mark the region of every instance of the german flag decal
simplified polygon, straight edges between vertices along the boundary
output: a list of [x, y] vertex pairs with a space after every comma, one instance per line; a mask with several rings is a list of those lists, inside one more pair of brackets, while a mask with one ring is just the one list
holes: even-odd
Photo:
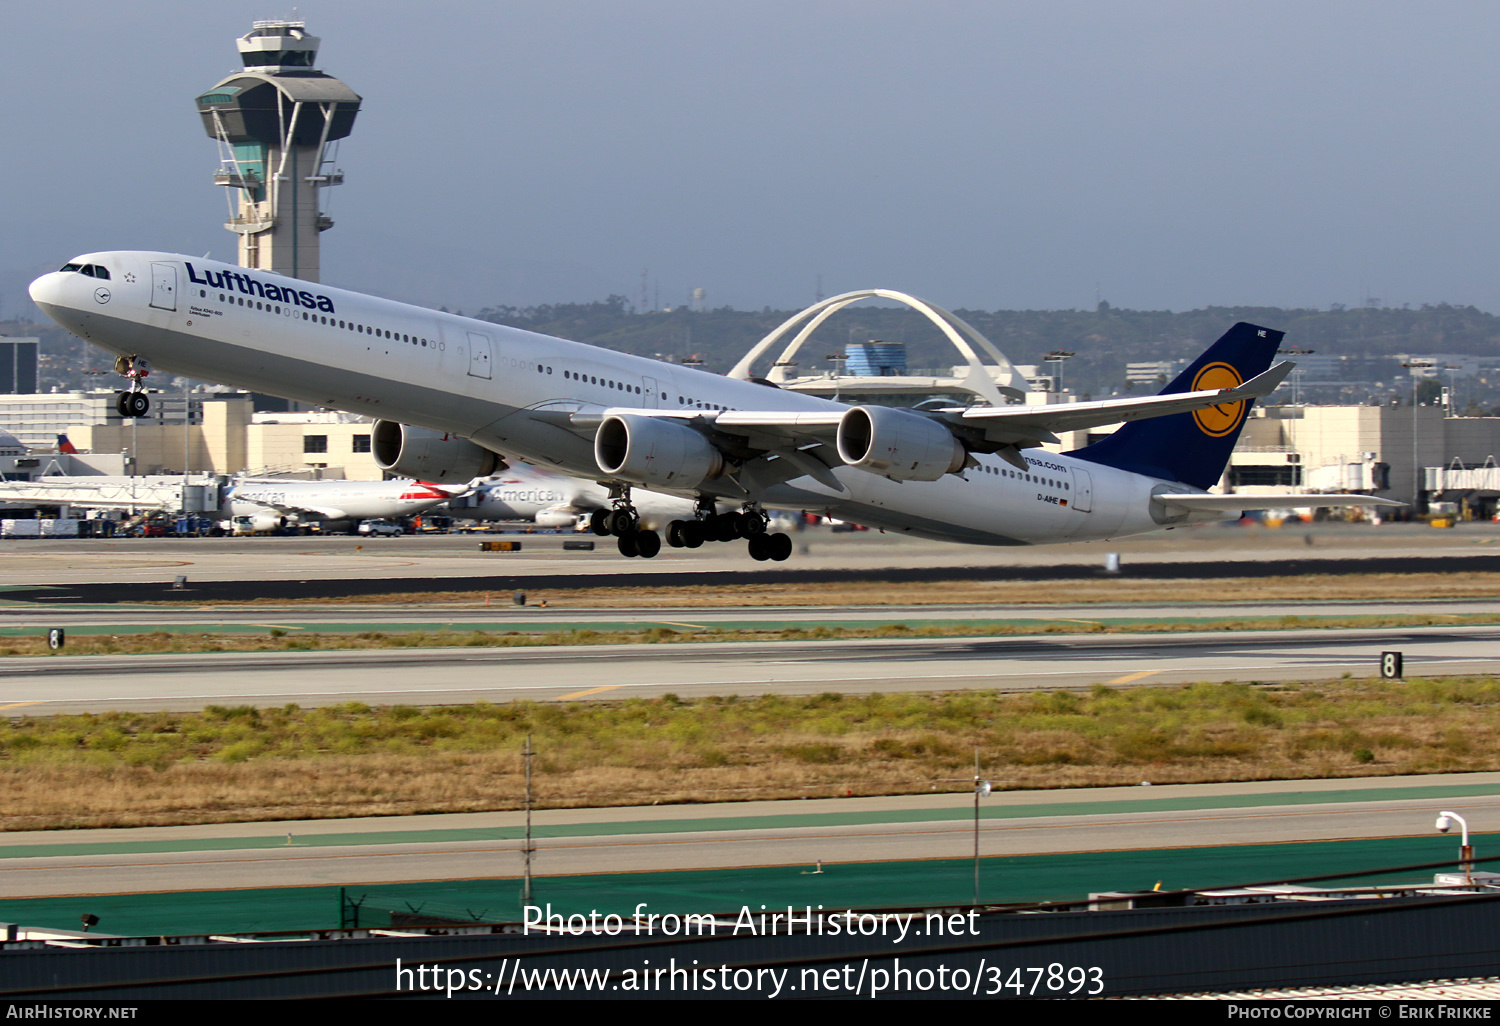
[[[1247, 412], [1248, 404], [1245, 400], [1194, 410], [1192, 415], [1202, 432], [1213, 437], [1222, 437], [1238, 429]], [[1244, 380], [1234, 367], [1224, 362], [1215, 362], [1204, 366], [1194, 378], [1191, 390], [1202, 391], [1238, 387]]]

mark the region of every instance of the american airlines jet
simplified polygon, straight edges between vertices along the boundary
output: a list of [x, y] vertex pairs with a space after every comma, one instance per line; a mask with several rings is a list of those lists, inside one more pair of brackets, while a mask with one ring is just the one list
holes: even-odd
[[[1206, 492], [1220, 477], [1254, 399], [1270, 393], [1291, 371], [1290, 362], [1270, 367], [1283, 332], [1237, 323], [1159, 395], [1051, 406], [958, 407], [928, 411], [852, 405], [218, 262], [173, 254], [125, 251], [85, 254], [31, 283], [31, 298], [57, 323], [112, 354], [132, 386], [120, 396], [121, 411], [140, 416], [150, 406], [138, 374], [148, 363], [178, 374], [382, 418], [372, 431], [376, 460], [395, 473], [435, 482], [463, 482], [495, 472], [503, 454], [609, 484], [612, 509], [607, 524], [622, 554], [652, 557], [660, 550], [661, 535], [642, 527], [631, 489], [637, 486], [691, 498], [697, 515], [669, 525], [671, 545], [744, 537], [755, 559], [785, 559], [793, 548], [789, 536], [767, 532], [766, 506], [813, 511], [893, 531], [958, 542], [1019, 545], [1111, 538], [1238, 515], [1246, 508], [1400, 504], [1387, 499], [1342, 495], [1224, 496]], [[1108, 439], [1060, 456], [1038, 449], [1058, 432], [1125, 422]]]
[[[611, 490], [595, 482], [545, 470], [518, 461], [491, 479], [475, 482], [469, 492], [448, 502], [448, 510], [457, 517], [479, 520], [530, 520], [540, 527], [553, 528], [573, 525], [586, 515], [598, 534], [608, 534], [607, 514], [612, 512]], [[650, 528], [668, 528], [671, 521], [694, 518], [696, 510], [692, 500], [641, 489], [632, 493], [632, 499], [643, 525]]]
[[[378, 518], [402, 518], [426, 512], [467, 491], [467, 486], [437, 485], [407, 480], [371, 481], [269, 479], [243, 478], [232, 479], [220, 492], [216, 516], [228, 519], [249, 518], [248, 527], [261, 532], [296, 524]], [[66, 505], [90, 509], [181, 509], [183, 478], [163, 475], [136, 478], [109, 476], [51, 476], [29, 481], [0, 481], [0, 504]]]

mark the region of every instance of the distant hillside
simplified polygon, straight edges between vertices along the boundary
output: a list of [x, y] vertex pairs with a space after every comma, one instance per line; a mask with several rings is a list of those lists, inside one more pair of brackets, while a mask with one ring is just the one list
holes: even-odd
[[[1183, 312], [1118, 310], [1102, 302], [1097, 309], [1054, 311], [954, 311], [989, 338], [1016, 363], [1035, 364], [1050, 350], [1065, 349], [1078, 354], [1066, 364], [1065, 381], [1075, 391], [1104, 395], [1122, 389], [1126, 363], [1191, 358], [1239, 319], [1286, 330], [1286, 345], [1330, 356], [1389, 357], [1399, 353], [1440, 353], [1500, 357], [1500, 317], [1471, 308], [1440, 305], [1409, 309], [1372, 308], [1320, 310], [1220, 306]], [[675, 360], [699, 356], [707, 369], [724, 373], [752, 346], [795, 311], [710, 310], [633, 313], [625, 297], [613, 296], [601, 301], [522, 308], [496, 307], [479, 312], [484, 319], [637, 354]], [[827, 321], [799, 355], [800, 369], [829, 366], [825, 358], [851, 341], [883, 340], [906, 342], [911, 369], [947, 368], [957, 355], [929, 322], [908, 308], [856, 304]], [[54, 324], [0, 323], [0, 334], [41, 337], [40, 388], [116, 387], [119, 383], [109, 371], [111, 359]], [[1471, 381], [1462, 389], [1465, 402], [1476, 399], [1488, 405], [1500, 402], [1500, 379], [1493, 384]]]
[[[1333, 356], [1386, 357], [1401, 353], [1438, 353], [1500, 356], [1500, 317], [1471, 308], [1442, 305], [1410, 309], [1373, 308], [1320, 310], [1222, 306], [1184, 312], [1124, 310], [1101, 303], [1097, 309], [1084, 311], [953, 311], [990, 339], [1016, 363], [1035, 364], [1049, 351], [1062, 348], [1078, 354], [1065, 366], [1068, 387], [1107, 394], [1122, 387], [1126, 363], [1191, 358], [1234, 323], [1246, 320], [1287, 331], [1286, 345]], [[623, 296], [598, 302], [524, 308], [489, 308], [478, 314], [484, 319], [642, 355], [670, 358], [701, 357], [706, 368], [722, 373], [794, 311], [686, 310], [634, 314]], [[906, 342], [911, 368], [939, 368], [951, 365], [957, 356], [928, 320], [905, 308], [856, 305], [828, 320], [798, 356], [801, 367], [827, 366], [825, 357], [851, 341], [875, 339]]]

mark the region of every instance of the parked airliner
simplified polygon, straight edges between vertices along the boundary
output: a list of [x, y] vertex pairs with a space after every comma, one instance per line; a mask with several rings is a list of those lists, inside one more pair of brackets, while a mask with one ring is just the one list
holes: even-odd
[[[436, 485], [408, 480], [370, 481], [320, 480], [239, 477], [218, 485], [222, 479], [198, 478], [217, 490], [217, 509], [205, 515], [234, 520], [249, 518], [245, 526], [256, 531], [269, 531], [295, 524], [414, 516], [434, 508], [467, 491], [467, 486]], [[182, 509], [181, 477], [45, 476], [32, 481], [0, 481], [0, 503], [13, 504], [74, 506], [89, 509]]]
[[[785, 559], [793, 547], [788, 535], [767, 533], [766, 506], [813, 511], [885, 529], [958, 542], [1016, 545], [1108, 538], [1239, 515], [1244, 508], [1397, 504], [1388, 499], [1345, 495], [1223, 496], [1206, 492], [1219, 479], [1254, 399], [1270, 393], [1292, 369], [1289, 362], [1270, 367], [1283, 332], [1237, 323], [1157, 396], [1042, 406], [957, 407], [928, 411], [852, 405], [206, 259], [156, 252], [121, 251], [85, 254], [31, 283], [30, 296], [51, 319], [119, 358], [115, 365], [132, 383], [120, 406], [137, 416], [149, 405], [137, 372], [148, 362], [173, 373], [382, 418], [372, 430], [376, 461], [394, 472], [433, 482], [463, 482], [495, 472], [503, 454], [610, 484], [613, 508], [608, 525], [624, 555], [654, 556], [661, 536], [641, 527], [630, 489], [639, 486], [694, 499], [697, 516], [668, 525], [672, 545], [746, 537], [756, 559]], [[1040, 450], [1060, 432], [1122, 422], [1106, 440], [1062, 455]]]
[[[539, 527], [552, 528], [572, 526], [585, 516], [605, 529], [604, 515], [612, 512], [611, 489], [598, 483], [515, 461], [503, 471], [490, 479], [473, 482], [471, 490], [447, 503], [448, 510], [456, 517], [485, 521], [515, 520], [532, 521]], [[693, 519], [696, 505], [692, 500], [641, 489], [631, 494], [643, 526], [653, 529], [664, 529], [673, 519]]]

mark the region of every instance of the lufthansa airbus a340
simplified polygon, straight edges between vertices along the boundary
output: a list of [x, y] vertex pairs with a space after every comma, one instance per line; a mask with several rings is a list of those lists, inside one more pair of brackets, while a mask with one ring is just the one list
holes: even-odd
[[[1291, 370], [1289, 362], [1271, 366], [1282, 332], [1245, 323], [1235, 324], [1159, 395], [1050, 406], [957, 407], [926, 411], [843, 403], [214, 261], [163, 253], [126, 251], [85, 254], [31, 283], [30, 296], [55, 322], [119, 358], [116, 365], [132, 382], [119, 400], [122, 413], [139, 416], [149, 408], [138, 371], [148, 363], [173, 373], [377, 417], [372, 445], [383, 468], [425, 481], [462, 482], [495, 472], [504, 456], [610, 484], [613, 504], [607, 525], [624, 555], [655, 556], [662, 536], [642, 527], [630, 493], [633, 485], [695, 500], [695, 516], [670, 523], [666, 540], [675, 546], [745, 537], [755, 559], [786, 559], [793, 547], [787, 535], [768, 533], [766, 508], [803, 509], [886, 529], [956, 542], [1026, 545], [1119, 537], [1177, 525], [1236, 517], [1246, 508], [1400, 504], [1385, 498], [1344, 495], [1233, 496], [1212, 494], [1254, 400], [1271, 392]], [[1125, 422], [1105, 440], [1062, 455], [1042, 450], [1058, 432]]]

